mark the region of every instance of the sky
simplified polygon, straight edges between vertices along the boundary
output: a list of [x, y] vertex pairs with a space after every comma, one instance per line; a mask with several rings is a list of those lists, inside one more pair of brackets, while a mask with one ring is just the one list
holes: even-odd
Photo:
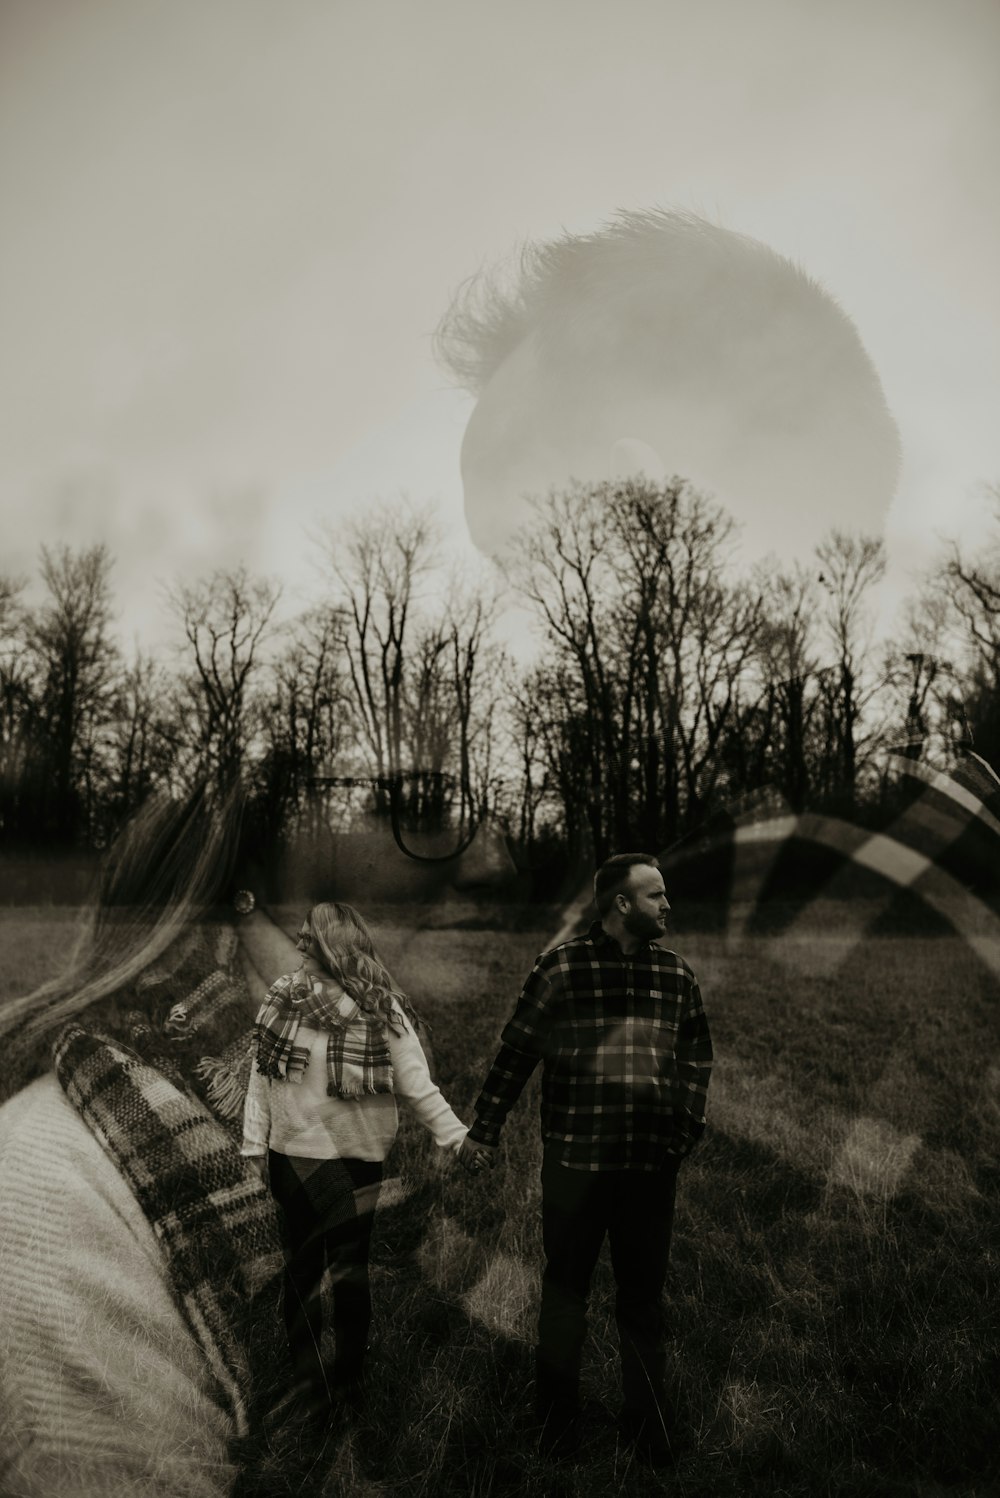
[[110, 546], [121, 637], [158, 648], [168, 626], [161, 595], [169, 584], [239, 562], [282, 583], [286, 611], [318, 595], [317, 526], [337, 526], [377, 498], [433, 501], [453, 549], [468, 549], [458, 457], [472, 402], [434, 362], [432, 332], [462, 280], [531, 240], [595, 230], [619, 209], [680, 208], [761, 240], [817, 278], [856, 323], [901, 433], [903, 473], [885, 528], [898, 595], [946, 533], [977, 545], [987, 510], [982, 486], [1000, 479], [1000, 87], [1000, 7], [991, 0], [698, 0], [505, 0], [269, 0], [2, 0], [0, 7], [0, 571], [32, 575], [41, 543]]

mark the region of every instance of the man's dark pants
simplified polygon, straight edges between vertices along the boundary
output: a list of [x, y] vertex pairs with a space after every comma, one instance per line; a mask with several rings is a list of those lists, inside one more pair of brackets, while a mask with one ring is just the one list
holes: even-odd
[[669, 1421], [665, 1387], [667, 1324], [662, 1295], [668, 1263], [679, 1158], [671, 1158], [657, 1171], [594, 1171], [566, 1168], [546, 1156], [542, 1172], [543, 1243], [547, 1262], [543, 1277], [536, 1370], [536, 1396], [539, 1418], [561, 1419], [576, 1409], [590, 1282], [604, 1239], [607, 1235], [617, 1288], [615, 1311], [620, 1343], [625, 1414], [636, 1423]]

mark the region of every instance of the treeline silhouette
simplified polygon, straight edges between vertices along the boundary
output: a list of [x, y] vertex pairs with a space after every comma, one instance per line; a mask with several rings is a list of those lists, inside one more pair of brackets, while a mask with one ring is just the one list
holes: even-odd
[[[894, 791], [885, 748], [946, 762], [964, 742], [995, 764], [1000, 746], [1000, 533], [973, 564], [951, 543], [916, 588], [898, 637], [875, 647], [872, 634], [876, 590], [886, 568], [882, 541], [833, 528], [811, 558], [795, 565], [738, 566], [736, 527], [724, 509], [680, 480], [658, 485], [641, 480], [566, 487], [537, 500], [503, 567], [459, 575], [444, 571], [428, 511], [402, 504], [375, 507], [322, 537], [323, 601], [279, 624], [280, 587], [240, 566], [175, 584], [165, 595], [178, 642], [173, 660], [126, 654], [116, 639], [111, 555], [104, 546], [41, 548], [42, 601], [28, 605], [25, 579], [0, 577], [0, 847], [5, 854], [100, 853], [130, 814], [156, 790], [179, 795], [200, 779], [244, 780], [256, 849], [263, 857], [330, 829], [346, 831], [388, 820], [418, 847], [455, 848], [483, 821], [501, 829], [520, 863], [557, 879], [559, 868], [624, 847], [667, 847], [707, 824], [760, 807], [824, 810], [875, 826], [892, 811]], [[518, 665], [501, 643], [506, 603], [528, 610], [537, 644], [531, 663]]]

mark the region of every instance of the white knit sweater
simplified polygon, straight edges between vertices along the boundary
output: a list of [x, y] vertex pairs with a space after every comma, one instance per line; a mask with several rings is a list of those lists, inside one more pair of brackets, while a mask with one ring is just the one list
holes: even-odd
[[227, 1458], [229, 1415], [211, 1398], [204, 1356], [170, 1298], [162, 1251], [131, 1190], [50, 1075], [45, 1076], [0, 1107], [0, 1492], [7, 1498], [223, 1498], [236, 1476]]
[[385, 1030], [393, 1073], [393, 1093], [378, 1093], [350, 1099], [327, 1096], [327, 1035], [322, 1031], [302, 1023], [295, 1044], [309, 1048], [310, 1058], [300, 1082], [273, 1081], [260, 1075], [254, 1063], [245, 1105], [243, 1155], [263, 1156], [268, 1148], [283, 1154], [315, 1159], [353, 1158], [371, 1161], [384, 1160], [398, 1131], [397, 1097], [403, 1100], [442, 1148], [458, 1149], [467, 1132], [432, 1080], [420, 1042], [402, 1014], [396, 1014], [397, 1034], [388, 1025]]

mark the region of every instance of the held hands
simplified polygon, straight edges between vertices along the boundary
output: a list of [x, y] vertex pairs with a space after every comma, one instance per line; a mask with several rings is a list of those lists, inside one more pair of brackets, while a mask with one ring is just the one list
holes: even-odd
[[464, 1170], [473, 1175], [479, 1174], [485, 1168], [492, 1170], [496, 1163], [498, 1152], [496, 1147], [474, 1142], [467, 1138], [462, 1141], [458, 1151], [458, 1159]]

